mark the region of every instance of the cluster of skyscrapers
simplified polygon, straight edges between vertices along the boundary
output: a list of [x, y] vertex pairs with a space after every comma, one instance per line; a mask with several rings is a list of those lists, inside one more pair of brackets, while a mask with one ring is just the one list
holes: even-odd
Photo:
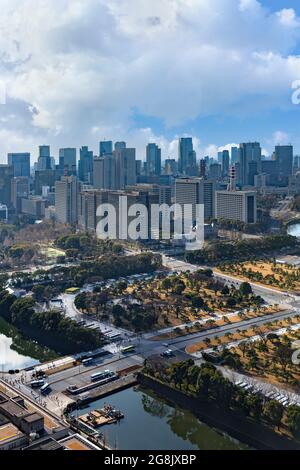
[[205, 220], [224, 219], [241, 221], [245, 223], [253, 223], [257, 222], [256, 196], [258, 192], [298, 193], [300, 186], [300, 158], [293, 155], [292, 145], [276, 146], [271, 158], [264, 157], [259, 142], [242, 143], [238, 146], [218, 153], [217, 159], [208, 156], [197, 159], [192, 138], [183, 136], [178, 143], [178, 158], [165, 157], [162, 162], [162, 151], [156, 143], [148, 143], [143, 159], [136, 159], [136, 149], [127, 147], [126, 142], [103, 141], [99, 143], [99, 151], [97, 155], [85, 145], [77, 153], [77, 148], [61, 148], [57, 160], [51, 154], [50, 147], [46, 145], [40, 146], [37, 160], [32, 167], [29, 153], [8, 153], [7, 164], [0, 166], [0, 217], [10, 219], [21, 214], [37, 219], [48, 218], [63, 223], [76, 224], [87, 230], [95, 230], [97, 225], [97, 207], [102, 203], [112, 203], [118, 210], [118, 202], [120, 195], [126, 195], [132, 203], [142, 203], [150, 207], [154, 203], [171, 205], [175, 203], [182, 205], [187, 204], [204, 204]]

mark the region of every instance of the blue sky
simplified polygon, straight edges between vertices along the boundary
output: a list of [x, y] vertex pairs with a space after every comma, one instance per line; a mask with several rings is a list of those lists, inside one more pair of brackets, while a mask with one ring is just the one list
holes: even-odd
[[266, 154], [271, 153], [276, 143], [294, 143], [296, 153], [300, 153], [300, 105], [292, 105], [292, 82], [300, 79], [300, 4], [294, 0], [121, 0], [1, 0], [0, 25], [0, 102], [5, 89], [5, 102], [0, 105], [0, 161], [5, 163], [7, 152], [31, 151], [35, 160], [39, 144], [51, 144], [53, 156], [57, 157], [59, 147], [88, 145], [97, 152], [98, 141], [103, 139], [124, 140], [137, 148], [137, 158], [145, 158], [145, 145], [153, 140], [161, 146], [163, 157], [177, 157], [177, 138], [182, 135], [192, 135], [199, 158], [207, 154], [215, 156], [219, 148], [228, 147], [243, 141], [259, 140]]

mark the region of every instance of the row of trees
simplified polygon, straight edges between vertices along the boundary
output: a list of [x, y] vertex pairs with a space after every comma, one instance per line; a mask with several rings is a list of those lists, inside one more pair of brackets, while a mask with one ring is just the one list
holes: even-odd
[[123, 252], [123, 248], [121, 244], [115, 241], [111, 240], [99, 240], [96, 236], [89, 233], [74, 233], [67, 235], [63, 236], [56, 239], [55, 244], [58, 248], [65, 250], [68, 257], [79, 258], [83, 259], [90, 256], [100, 256], [108, 253], [119, 254]]
[[277, 236], [271, 236], [260, 239], [238, 241], [233, 243], [231, 242], [216, 242], [198, 251], [192, 251], [186, 254], [186, 258], [188, 262], [203, 264], [204, 263], [219, 263], [227, 260], [232, 261], [234, 260], [239, 261], [258, 258], [282, 249], [295, 248], [298, 243], [297, 238], [289, 235], [279, 235]]
[[77, 266], [56, 266], [49, 270], [40, 270], [33, 273], [15, 273], [12, 277], [12, 285], [17, 288], [25, 286], [29, 288], [37, 284], [53, 284], [62, 289], [66, 287], [82, 287], [85, 283], [99, 281], [110, 278], [115, 278], [143, 273], [153, 272], [161, 267], [162, 263], [160, 255], [149, 253], [141, 253], [143, 254], [129, 256], [107, 255], [102, 256], [96, 260], [88, 261], [83, 261]]
[[278, 402], [274, 400], [269, 400], [259, 393], [255, 394], [248, 393], [225, 378], [221, 373], [214, 365], [207, 363], [201, 365], [200, 367], [195, 365], [192, 359], [170, 365], [163, 365], [161, 361], [157, 362], [148, 358], [145, 362], [144, 373], [156, 378], [188, 395], [196, 397], [203, 401], [209, 401], [214, 402], [224, 409], [231, 410], [241, 410], [247, 415], [258, 421], [263, 421], [270, 425], [278, 428], [284, 424], [294, 436], [298, 436], [300, 429], [300, 407], [293, 405], [286, 409]]
[[15, 326], [30, 339], [38, 341], [41, 344], [61, 353], [68, 354], [99, 348], [103, 343], [103, 335], [97, 331], [86, 329], [80, 326], [74, 321], [57, 311], [39, 312], [35, 312], [35, 301], [31, 298], [24, 298], [18, 299], [3, 289], [0, 293], [0, 315], [8, 322]]

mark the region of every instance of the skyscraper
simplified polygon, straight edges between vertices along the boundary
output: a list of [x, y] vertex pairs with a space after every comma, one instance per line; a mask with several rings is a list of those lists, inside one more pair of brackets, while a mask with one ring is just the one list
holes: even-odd
[[216, 191], [215, 210], [215, 214], [217, 219], [221, 219], [237, 221], [243, 222], [249, 224], [256, 223], [257, 217], [256, 192], [248, 191]]
[[13, 167], [14, 173], [14, 177], [30, 177], [30, 153], [9, 153], [8, 156], [8, 164]]
[[21, 210], [21, 202], [22, 198], [28, 198], [29, 192], [29, 178], [25, 176], [20, 176], [18, 177], [14, 177], [11, 182], [11, 201], [13, 206], [16, 210], [18, 212], [22, 211]]
[[279, 181], [284, 184], [288, 184], [288, 178], [292, 175], [293, 171], [293, 145], [279, 145], [275, 147], [274, 159], [277, 163], [278, 175]]
[[231, 165], [233, 165], [238, 162], [238, 147], [231, 147]]
[[241, 143], [239, 147], [238, 154], [238, 161], [240, 165], [240, 181], [241, 185], [247, 185], [251, 184], [251, 180], [252, 176], [249, 171], [249, 162], [257, 162], [257, 172], [260, 173], [261, 171], [261, 148], [259, 143], [255, 142], [253, 143]]
[[103, 157], [95, 158], [93, 164], [93, 182], [94, 188], [99, 189], [107, 189], [112, 190], [117, 189], [116, 174], [116, 159], [114, 155], [107, 155]]
[[222, 151], [221, 161], [222, 169], [222, 176], [225, 177], [229, 175], [229, 168], [230, 160], [229, 151], [227, 150], [223, 150], [225, 151]]
[[161, 150], [156, 143], [149, 143], [146, 148], [147, 175], [155, 175], [159, 176], [161, 173]]
[[46, 145], [43, 145], [39, 147], [39, 156], [37, 164], [37, 170], [39, 171], [46, 170], [50, 170], [52, 169], [50, 151], [50, 146]]
[[178, 166], [179, 172], [183, 175], [191, 176], [195, 176], [197, 174], [196, 159], [196, 155], [193, 148], [193, 142], [191, 137], [185, 137], [179, 139], [179, 145]]
[[117, 189], [125, 189], [127, 186], [136, 184], [136, 150], [133, 148], [122, 148], [122, 149], [114, 151], [114, 155], [116, 159], [116, 185]]
[[115, 151], [116, 150], [125, 149], [126, 147], [126, 142], [122, 141], [118, 142], [116, 142], [114, 146]]
[[78, 164], [78, 176], [80, 181], [87, 184], [93, 184], [93, 151], [90, 151], [87, 146], [83, 146], [80, 150], [80, 158]]
[[64, 223], [68, 223], [72, 224], [77, 222], [78, 218], [78, 198], [80, 190], [80, 184], [76, 176], [67, 176], [60, 179], [62, 180], [55, 182], [55, 201], [56, 217], [59, 222]]
[[99, 144], [99, 156], [101, 157], [105, 155], [109, 155], [112, 154], [113, 150], [113, 145], [112, 141], [101, 141]]
[[72, 176], [72, 175], [76, 176], [77, 172], [76, 163], [76, 148], [63, 148], [59, 150], [59, 167], [62, 171], [64, 176]]
[[3, 204], [9, 207], [11, 204], [11, 183], [12, 179], [14, 176], [14, 170], [13, 166], [0, 164], [0, 204]]

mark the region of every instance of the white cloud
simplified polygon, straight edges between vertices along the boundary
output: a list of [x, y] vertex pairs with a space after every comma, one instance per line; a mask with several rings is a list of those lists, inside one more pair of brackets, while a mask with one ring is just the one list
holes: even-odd
[[[164, 137], [154, 136], [133, 118], [134, 111], [157, 118], [170, 127], [191, 122], [199, 116], [210, 116], [218, 113], [240, 115], [269, 108], [284, 108], [290, 106], [290, 83], [300, 77], [300, 58], [291, 54], [300, 34], [299, 20], [293, 9], [285, 9], [275, 14], [268, 13], [256, 0], [125, 0], [38, 0], [1, 0], [0, 26], [2, 34], [0, 38], [0, 78], [8, 84], [8, 100], [6, 106], [0, 108], [0, 117], [14, 114], [18, 117], [5, 123], [6, 131], [15, 135], [27, 145], [29, 141], [38, 144], [41, 139], [58, 146], [91, 144], [96, 147], [97, 141], [104, 137], [131, 140], [132, 136], [139, 141], [141, 146], [151, 137], [160, 139], [167, 155], [175, 152], [174, 143], [168, 143]], [[194, 142], [199, 152], [205, 151], [199, 142]]]

